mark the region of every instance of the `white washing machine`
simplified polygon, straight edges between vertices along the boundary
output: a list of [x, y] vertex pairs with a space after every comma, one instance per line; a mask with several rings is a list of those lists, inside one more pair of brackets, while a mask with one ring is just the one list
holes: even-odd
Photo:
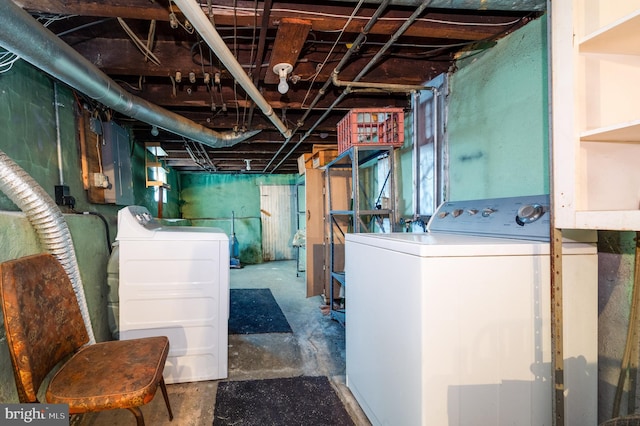
[[[553, 392], [551, 361], [549, 203], [547, 195], [444, 203], [429, 222], [428, 233], [347, 234], [345, 259], [346, 285], [346, 368], [347, 384], [373, 425], [466, 425], [551, 425]], [[594, 231], [563, 243], [563, 286], [565, 425], [597, 425], [597, 255]]]
[[119, 270], [119, 317], [120, 339], [130, 339], [147, 336], [166, 335], [170, 341], [170, 349], [164, 374], [166, 383], [176, 383], [226, 378], [228, 373], [229, 266], [229, 238], [220, 228], [163, 226], [142, 206], [128, 206], [118, 212]]

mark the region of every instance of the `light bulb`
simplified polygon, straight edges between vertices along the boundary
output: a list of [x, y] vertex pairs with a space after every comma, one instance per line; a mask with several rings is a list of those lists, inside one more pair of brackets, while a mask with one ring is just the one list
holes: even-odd
[[179, 25], [178, 22], [176, 15], [174, 13], [170, 13], [169, 17], [170, 27], [173, 29], [177, 29]]
[[158, 136], [159, 132], [158, 127], [154, 125], [155, 126], [152, 126], [151, 130], [151, 134], [154, 136]]
[[278, 85], [278, 91], [282, 94], [286, 94], [289, 89], [289, 86], [287, 82], [287, 78], [288, 74], [292, 72], [293, 68], [291, 64], [285, 63], [279, 63], [273, 67], [273, 72], [279, 76], [280, 81]]
[[279, 93], [284, 94], [286, 94], [289, 89], [289, 86], [286, 80], [286, 76], [281, 76], [280, 79], [280, 81], [278, 85], [278, 89]]

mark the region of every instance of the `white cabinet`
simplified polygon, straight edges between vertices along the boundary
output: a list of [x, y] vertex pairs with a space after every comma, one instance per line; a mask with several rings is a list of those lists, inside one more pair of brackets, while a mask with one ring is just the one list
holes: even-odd
[[552, 129], [554, 211], [558, 228], [625, 230], [640, 230], [640, 85], [640, 0], [616, 1], [602, 0], [551, 1]]

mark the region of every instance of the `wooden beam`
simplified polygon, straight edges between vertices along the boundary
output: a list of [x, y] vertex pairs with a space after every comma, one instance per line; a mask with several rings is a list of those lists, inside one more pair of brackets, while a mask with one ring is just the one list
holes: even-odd
[[278, 28], [275, 41], [272, 50], [269, 65], [264, 80], [264, 84], [277, 84], [280, 78], [273, 71], [274, 66], [281, 63], [287, 63], [295, 67], [307, 37], [311, 28], [311, 22], [307, 20], [288, 18], [283, 18]]

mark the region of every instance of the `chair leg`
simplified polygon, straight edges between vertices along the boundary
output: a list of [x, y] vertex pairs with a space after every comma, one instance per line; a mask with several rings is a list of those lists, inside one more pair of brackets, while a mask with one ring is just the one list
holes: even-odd
[[170, 421], [172, 421], [173, 420], [173, 416], [172, 411], [169, 400], [166, 385], [163, 377], [160, 382], [160, 385], [161, 389], [165, 402], [169, 415]]
[[145, 426], [145, 425], [142, 413], [139, 407], [129, 407], [128, 410], [132, 412], [136, 418], [137, 424], [137, 426]]

